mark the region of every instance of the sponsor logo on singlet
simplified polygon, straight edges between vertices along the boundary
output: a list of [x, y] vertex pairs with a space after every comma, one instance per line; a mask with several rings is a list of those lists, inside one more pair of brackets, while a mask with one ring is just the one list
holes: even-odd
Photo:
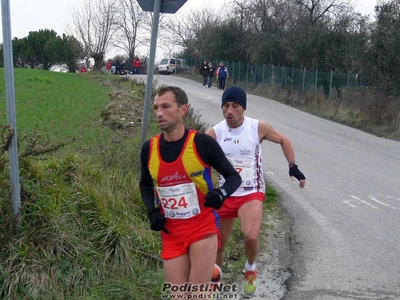
[[194, 172], [190, 174], [191, 179], [192, 178], [194, 177], [201, 176], [203, 174], [203, 170], [199, 170], [199, 171]]
[[240, 155], [250, 155], [251, 154], [251, 150], [249, 149], [240, 149]]
[[165, 177], [162, 178], [161, 181], [162, 182], [164, 183], [170, 181], [178, 181], [186, 179], [186, 175], [184, 174], [179, 174], [177, 171], [175, 174], [169, 175]]

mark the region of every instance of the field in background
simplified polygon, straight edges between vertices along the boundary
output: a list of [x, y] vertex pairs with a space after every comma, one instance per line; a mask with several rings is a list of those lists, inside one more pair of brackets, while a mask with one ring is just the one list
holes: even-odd
[[[100, 120], [100, 113], [105, 107], [109, 101], [108, 91], [109, 87], [97, 84], [85, 77], [75, 74], [50, 72], [42, 70], [22, 69], [15, 69], [15, 89], [17, 120], [17, 129], [20, 136], [35, 132], [45, 136], [54, 143], [65, 142], [75, 139], [75, 145], [86, 145], [96, 143], [97, 138], [108, 134], [106, 128], [98, 127], [95, 133], [92, 125]], [[6, 109], [4, 71], [2, 71], [0, 78], [0, 98], [4, 99], [0, 103], [0, 124], [6, 124]]]

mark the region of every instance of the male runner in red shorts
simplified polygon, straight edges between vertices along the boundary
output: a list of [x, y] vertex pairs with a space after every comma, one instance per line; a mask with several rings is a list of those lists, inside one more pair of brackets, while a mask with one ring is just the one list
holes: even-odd
[[[244, 292], [249, 295], [254, 294], [257, 287], [256, 260], [259, 249], [259, 235], [261, 227], [263, 211], [263, 203], [265, 196], [265, 184], [262, 167], [262, 156], [261, 141], [268, 140], [281, 145], [283, 153], [289, 164], [289, 174], [293, 180], [298, 178], [300, 188], [305, 187], [305, 176], [297, 167], [291, 142], [288, 138], [274, 130], [270, 125], [263, 121], [243, 116], [246, 109], [247, 95], [241, 87], [232, 86], [225, 90], [222, 96], [222, 110], [225, 119], [205, 132], [217, 140], [229, 160], [239, 173], [242, 179], [241, 186], [225, 202], [218, 212], [220, 219], [221, 246], [218, 250], [216, 263], [221, 267], [223, 262], [223, 253], [233, 227], [235, 218], [239, 217], [244, 238], [247, 261], [245, 267]], [[220, 177], [219, 186], [224, 185], [224, 178]]]
[[[164, 86], [158, 90], [154, 100], [154, 109], [159, 127], [164, 131], [143, 144], [141, 151], [141, 171], [140, 188], [150, 221], [150, 228], [157, 231], [161, 231], [165, 279], [166, 283], [179, 286], [188, 283], [199, 285], [210, 282], [217, 254], [219, 226], [219, 217], [215, 210], [220, 208], [225, 198], [231, 195], [240, 185], [241, 180], [240, 176], [227, 159], [218, 143], [211, 137], [206, 134], [184, 128], [183, 119], [188, 110], [188, 100], [185, 92], [178, 87]], [[227, 180], [218, 189], [214, 189], [211, 174], [211, 167], [218, 171]]]

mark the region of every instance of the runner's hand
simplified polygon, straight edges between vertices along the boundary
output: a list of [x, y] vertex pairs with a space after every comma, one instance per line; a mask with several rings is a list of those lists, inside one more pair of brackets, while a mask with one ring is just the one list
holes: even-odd
[[222, 193], [219, 189], [214, 189], [206, 194], [205, 197], [206, 202], [205, 202], [204, 206], [207, 207], [211, 207], [215, 209], [217, 209], [221, 208], [222, 205], [224, 200], [224, 197]]
[[155, 231], [159, 231], [163, 230], [165, 233], [169, 234], [169, 231], [165, 228], [165, 224], [166, 220], [164, 216], [165, 215], [162, 215], [159, 209], [155, 209], [148, 214], [150, 222], [150, 229]]
[[299, 187], [304, 188], [306, 178], [303, 173], [299, 170], [297, 165], [296, 165], [289, 167], [289, 175], [293, 181], [295, 177], [297, 179], [300, 181]]

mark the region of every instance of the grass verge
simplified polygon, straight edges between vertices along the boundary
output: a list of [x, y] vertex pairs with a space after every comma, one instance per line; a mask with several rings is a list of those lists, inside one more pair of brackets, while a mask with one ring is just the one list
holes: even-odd
[[[163, 275], [159, 258], [160, 250], [159, 235], [149, 230], [147, 217], [138, 190], [139, 159], [139, 142], [134, 132], [140, 132], [140, 122], [141, 112], [135, 109], [133, 115], [126, 114], [126, 105], [141, 106], [143, 86], [124, 88], [127, 83], [121, 78], [99, 74], [63, 74], [34, 70], [16, 69], [15, 79], [20, 158], [20, 170], [22, 205], [21, 214], [17, 221], [11, 213], [7, 152], [0, 152], [0, 197], [6, 201], [0, 201], [0, 299], [156, 299], [160, 293], [157, 283], [162, 283]], [[13, 233], [14, 224], [18, 221], [18, 234]], [[5, 115], [1, 114], [0, 122], [5, 124]], [[0, 111], [5, 111], [4, 100]], [[114, 119], [114, 111], [120, 112]]]
[[[0, 223], [0, 299], [80, 299], [85, 300], [96, 299], [159, 299], [163, 275], [160, 257], [161, 242], [158, 233], [149, 230], [147, 217], [138, 191], [139, 169], [139, 151], [142, 111], [145, 87], [129, 81], [122, 77], [92, 73], [82, 74], [65, 74], [26, 69], [15, 69], [16, 100], [20, 157], [20, 171], [22, 206], [20, 215], [17, 220], [11, 213], [10, 187], [8, 169], [8, 158], [5, 146], [10, 133], [6, 123], [5, 92], [0, 89], [0, 128], [2, 139], [0, 145], [0, 192]], [[239, 228], [237, 224], [228, 250], [228, 261], [235, 265], [243, 256], [243, 245]], [[187, 126], [202, 131], [207, 128], [191, 108], [185, 121]], [[268, 212], [278, 208], [277, 194], [269, 188], [265, 206]], [[155, 134], [159, 130], [150, 117], [149, 135]], [[4, 86], [4, 78], [0, 75], [0, 86]], [[15, 223], [19, 232], [13, 232]]]

